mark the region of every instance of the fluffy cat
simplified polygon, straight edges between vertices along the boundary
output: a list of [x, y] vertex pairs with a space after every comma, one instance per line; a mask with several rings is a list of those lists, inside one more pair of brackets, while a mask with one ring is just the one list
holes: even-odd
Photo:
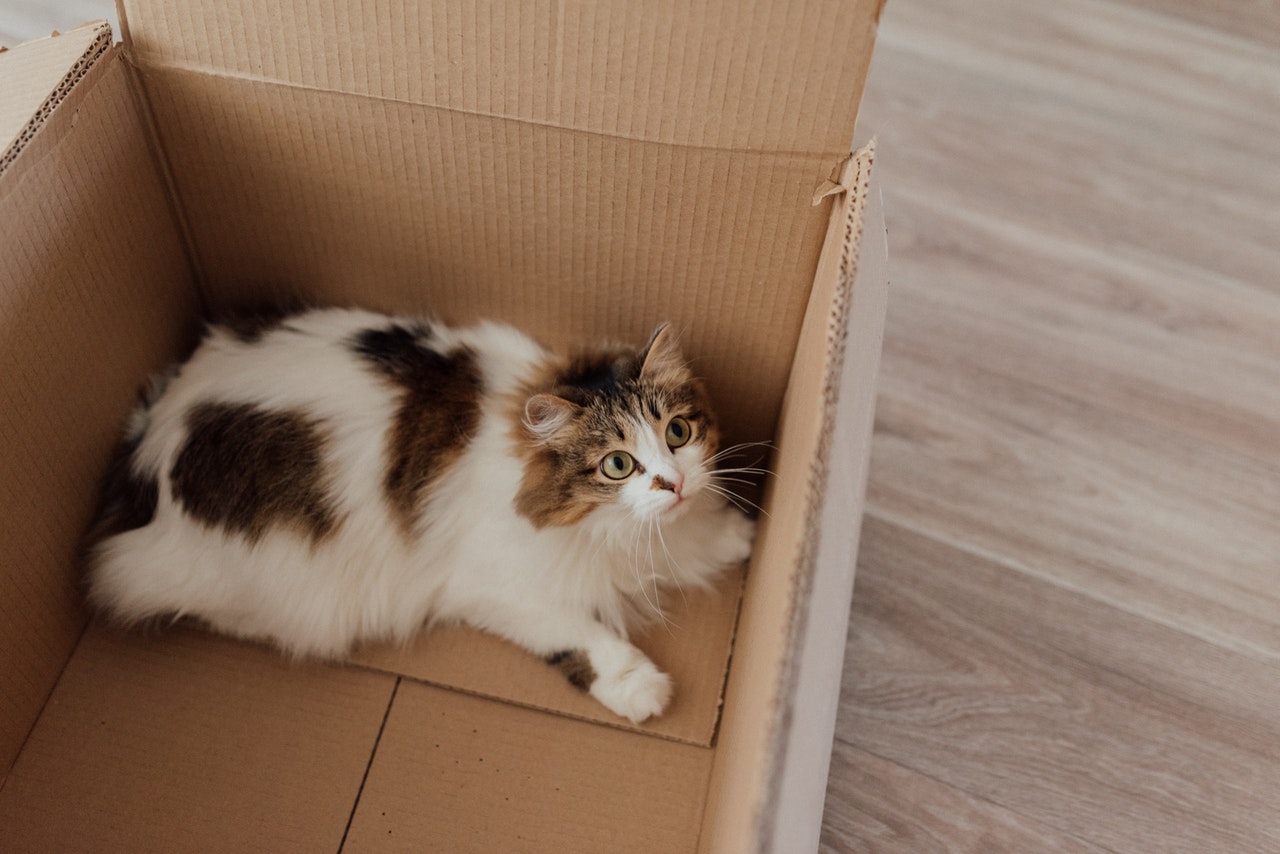
[[89, 601], [122, 623], [191, 616], [226, 634], [271, 642], [293, 656], [335, 658], [365, 640], [405, 641], [430, 621], [461, 621], [515, 642], [543, 658], [617, 714], [637, 722], [665, 710], [672, 681], [627, 640], [627, 628], [654, 608], [662, 586], [707, 586], [722, 569], [748, 557], [755, 524], [731, 505], [715, 471], [719, 434], [704, 388], [689, 372], [669, 327], [660, 327], [643, 349], [604, 347], [570, 359], [557, 357], [511, 327], [487, 322], [463, 328], [351, 309], [321, 309], [292, 314], [261, 325], [210, 326], [192, 358], [153, 383], [147, 402], [132, 416], [118, 460], [104, 482], [104, 500], [89, 557]]

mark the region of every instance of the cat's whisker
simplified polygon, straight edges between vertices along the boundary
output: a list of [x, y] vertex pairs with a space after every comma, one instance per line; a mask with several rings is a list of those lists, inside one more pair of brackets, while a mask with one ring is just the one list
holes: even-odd
[[714, 463], [735, 454], [740, 454], [751, 448], [760, 447], [764, 447], [770, 450], [776, 450], [776, 447], [770, 442], [752, 442], [736, 444], [721, 450], [707, 459], [707, 463]]
[[736, 494], [725, 488], [709, 482], [705, 487], [720, 495], [745, 512], [752, 508], [767, 517], [772, 518], [770, 513], [758, 504]]
[[718, 474], [713, 476], [714, 480], [718, 482], [724, 481], [738, 483], [750, 486], [756, 486], [757, 484], [749, 479], [726, 476]]
[[[667, 626], [667, 618], [660, 605], [660, 593], [658, 589], [656, 576], [652, 568], [652, 518], [645, 520], [647, 524], [635, 526], [636, 538], [632, 556], [632, 563], [634, 575], [641, 594], [645, 602], [663, 624]], [[640, 550], [642, 538], [648, 548], [649, 557], [648, 564], [648, 571], [654, 582], [654, 594], [656, 601], [650, 599], [649, 592], [642, 574]]]
[[725, 473], [734, 474], [752, 474], [772, 476], [774, 473], [770, 470], [758, 467], [734, 467], [730, 468], [724, 468], [716, 469], [711, 472], [712, 475]]
[[684, 606], [687, 610], [688, 604], [686, 595], [680, 580], [680, 576], [683, 572], [683, 569], [671, 553], [667, 545], [663, 534], [660, 520], [656, 520], [656, 528], [662, 548], [666, 556], [667, 561], [672, 568], [671, 576], [680, 595]]

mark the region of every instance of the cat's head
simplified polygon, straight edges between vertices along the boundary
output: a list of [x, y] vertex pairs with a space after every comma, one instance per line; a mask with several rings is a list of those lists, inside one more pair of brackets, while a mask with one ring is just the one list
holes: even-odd
[[709, 482], [710, 462], [719, 445], [719, 432], [702, 383], [690, 373], [671, 328], [665, 324], [657, 329], [646, 346], [638, 350], [621, 348], [593, 352], [575, 358], [525, 401], [521, 429], [529, 451], [517, 500], [517, 510], [538, 526], [575, 524], [597, 510], [608, 509], [602, 516], [643, 520], [681, 512]]

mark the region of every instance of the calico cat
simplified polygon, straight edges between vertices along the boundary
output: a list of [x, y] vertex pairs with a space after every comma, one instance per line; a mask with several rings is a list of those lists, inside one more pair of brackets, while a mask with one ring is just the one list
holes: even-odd
[[661, 326], [644, 348], [604, 347], [570, 358], [556, 356], [513, 328], [489, 322], [463, 328], [352, 309], [314, 309], [258, 325], [211, 325], [191, 358], [154, 382], [147, 400], [132, 416], [117, 463], [104, 481], [104, 500], [89, 555], [88, 594], [91, 603], [123, 624], [189, 615], [226, 634], [271, 642], [293, 656], [333, 658], [366, 640], [405, 641], [431, 621], [460, 621], [501, 636], [539, 655], [616, 714], [637, 722], [665, 710], [672, 681], [627, 640], [627, 629], [654, 609], [663, 586], [704, 587], [750, 554], [755, 524], [729, 503], [717, 470], [719, 435], [704, 386], [690, 374], [669, 326]]

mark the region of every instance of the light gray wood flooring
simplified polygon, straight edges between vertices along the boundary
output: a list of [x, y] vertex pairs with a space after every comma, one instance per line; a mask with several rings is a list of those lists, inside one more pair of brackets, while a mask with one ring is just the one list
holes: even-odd
[[1280, 3], [1196, 0], [887, 0], [861, 120], [861, 135], [876, 132], [888, 222], [892, 288], [868, 498], [823, 832], [826, 851], [1280, 851]]

